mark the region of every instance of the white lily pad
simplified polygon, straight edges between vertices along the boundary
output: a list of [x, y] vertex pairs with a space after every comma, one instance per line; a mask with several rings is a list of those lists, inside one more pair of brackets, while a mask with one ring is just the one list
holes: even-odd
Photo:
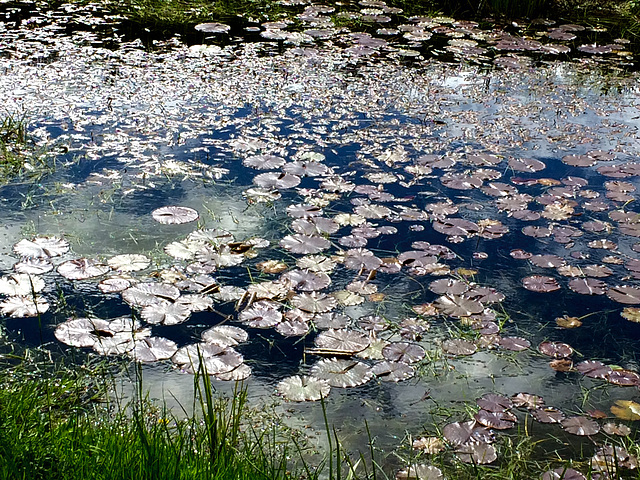
[[68, 345], [78, 347], [92, 347], [100, 335], [109, 336], [113, 335], [109, 330], [109, 321], [97, 318], [79, 318], [77, 319], [71, 319], [59, 324], [55, 329], [54, 334], [59, 341]]
[[150, 363], [171, 358], [178, 350], [176, 343], [168, 339], [160, 337], [151, 337], [136, 341], [133, 348], [129, 353], [132, 357], [141, 362]]
[[71, 260], [64, 262], [58, 266], [57, 270], [59, 274], [68, 279], [75, 280], [82, 280], [97, 277], [105, 274], [110, 271], [110, 267], [94, 259], [82, 258], [79, 259]]
[[230, 347], [222, 347], [217, 345], [204, 343], [199, 343], [186, 346], [181, 348], [173, 355], [172, 360], [176, 364], [181, 365], [188, 373], [195, 373], [202, 369], [209, 375], [215, 375], [230, 372], [243, 363], [243, 356]]
[[187, 320], [191, 314], [191, 310], [186, 306], [179, 303], [175, 303], [165, 300], [160, 300], [162, 301], [144, 307], [140, 313], [140, 315], [147, 323], [152, 324], [175, 325], [180, 324]]
[[162, 224], [182, 224], [192, 222], [198, 219], [199, 215], [197, 211], [189, 207], [175, 206], [167, 206], [156, 209], [152, 213], [153, 219]]
[[31, 257], [42, 258], [59, 256], [69, 251], [69, 244], [66, 240], [55, 237], [37, 237], [32, 240], [23, 239], [14, 245], [14, 251], [18, 254], [24, 257]]
[[12, 274], [1, 278], [0, 279], [0, 294], [11, 296], [30, 296], [43, 290], [45, 286], [45, 282], [39, 277], [26, 274]]
[[223, 347], [231, 347], [247, 341], [249, 336], [247, 332], [241, 328], [227, 325], [217, 325], [205, 331], [201, 334], [201, 338], [204, 342], [214, 344]]
[[361, 362], [350, 360], [334, 359], [324, 359], [312, 366], [311, 373], [314, 377], [325, 380], [333, 387], [353, 387], [361, 385], [367, 382], [373, 377], [373, 373], [367, 365]]
[[43, 297], [37, 296], [34, 301], [33, 296], [13, 296], [6, 299], [0, 303], [0, 310], [3, 315], [8, 315], [15, 318], [28, 317], [33, 317], [44, 313], [49, 309], [50, 305]]
[[277, 388], [278, 392], [287, 400], [299, 402], [308, 401], [316, 401], [328, 395], [331, 387], [327, 381], [313, 377], [307, 376], [303, 377], [296, 375], [284, 379], [278, 383]]
[[108, 260], [108, 265], [113, 269], [122, 272], [132, 272], [146, 269], [150, 264], [150, 259], [144, 255], [138, 254], [123, 254], [115, 256]]

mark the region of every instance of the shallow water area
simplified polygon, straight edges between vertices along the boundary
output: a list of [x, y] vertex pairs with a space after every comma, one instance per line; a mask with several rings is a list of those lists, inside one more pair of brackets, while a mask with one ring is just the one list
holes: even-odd
[[[412, 437], [439, 433], [448, 422], [469, 420], [477, 399], [487, 393], [539, 395], [570, 417], [601, 409], [614, 422], [610, 408], [616, 400], [637, 400], [640, 302], [637, 194], [639, 98], [637, 73], [614, 75], [600, 62], [574, 58], [552, 61], [508, 55], [508, 62], [442, 63], [421, 52], [407, 63], [407, 46], [344, 30], [285, 37], [273, 43], [274, 27], [257, 41], [188, 46], [175, 37], [146, 51], [140, 41], [114, 41], [118, 49], [91, 43], [84, 34], [52, 35], [30, 24], [5, 26], [1, 39], [12, 47], [0, 60], [0, 91], [8, 114], [24, 114], [36, 146], [56, 152], [54, 170], [32, 181], [23, 176], [2, 187], [0, 250], [4, 323], [14, 340], [31, 346], [44, 342], [61, 351], [77, 348], [137, 359], [150, 338], [162, 338], [164, 357], [144, 367], [142, 376], [151, 396], [175, 407], [192, 405], [193, 365], [169, 349], [206, 344], [200, 337], [213, 326], [243, 328], [249, 340], [231, 344], [217, 378], [247, 378], [250, 401], [270, 405], [295, 425], [308, 425], [316, 434], [325, 428], [320, 403], [290, 403], [281, 382], [299, 374], [333, 385], [325, 403], [347, 450], [367, 450], [366, 420], [390, 470], [402, 463], [389, 453]], [[35, 258], [56, 268], [37, 275], [45, 283], [38, 293], [32, 279], [29, 293], [41, 295], [49, 308], [27, 316], [14, 306], [8, 285], [16, 263]], [[603, 443], [611, 438], [601, 433], [566, 441], [562, 455], [585, 461], [593, 451], [588, 439]], [[63, 334], [70, 322], [84, 317], [112, 322], [83, 332], [83, 345]], [[56, 236], [69, 243], [56, 256], [18, 242]], [[557, 425], [536, 424], [532, 411], [516, 415], [542, 436], [571, 437]], [[609, 369], [593, 379], [577, 367], [584, 361], [600, 361]], [[345, 362], [338, 371], [319, 371], [334, 356]], [[234, 381], [215, 380], [217, 390], [230, 394]], [[128, 316], [128, 328], [113, 329], [113, 318]], [[438, 21], [420, 28], [440, 34]], [[349, 378], [350, 372], [366, 368], [362, 378]], [[117, 280], [129, 283], [122, 290], [110, 289]]]

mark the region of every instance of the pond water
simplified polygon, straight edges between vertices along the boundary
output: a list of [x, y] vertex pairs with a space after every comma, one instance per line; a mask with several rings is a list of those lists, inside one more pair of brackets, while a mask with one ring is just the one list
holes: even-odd
[[[193, 379], [188, 371], [202, 334], [218, 324], [236, 328], [219, 331], [206, 364], [223, 378], [244, 378], [253, 402], [265, 402], [311, 432], [325, 428], [319, 402], [286, 402], [281, 396], [326, 394], [328, 413], [348, 449], [367, 448], [366, 420], [390, 470], [401, 464], [390, 452], [409, 443], [406, 438], [437, 434], [447, 423], [468, 420], [478, 398], [486, 394], [536, 394], [580, 423], [604, 411], [597, 428], [614, 421], [615, 408], [638, 397], [640, 236], [636, 199], [640, 98], [633, 49], [620, 40], [594, 45], [605, 33], [540, 21], [531, 26], [537, 37], [478, 26], [445, 18], [400, 20], [396, 11], [388, 27], [370, 23], [367, 35], [336, 27], [326, 7], [299, 7], [297, 30], [242, 22], [230, 32], [149, 41], [151, 50], [97, 8], [35, 13], [25, 6], [7, 9], [1, 28], [0, 89], [5, 114], [26, 119], [35, 157], [46, 154], [56, 167], [35, 179], [19, 178], [0, 188], [0, 256], [3, 322], [12, 340], [68, 353], [74, 348], [161, 361], [144, 363], [144, 379], [151, 396], [173, 405], [190, 405]], [[612, 434], [571, 435], [573, 426], [533, 422], [534, 407], [516, 417], [564, 459], [587, 460]], [[231, 349], [220, 345], [241, 327], [249, 338]], [[234, 381], [215, 381], [219, 392], [232, 392]], [[297, 374], [313, 384], [307, 389], [291, 385]], [[87, 28], [65, 29], [71, 20]], [[548, 46], [554, 37], [564, 48]]]

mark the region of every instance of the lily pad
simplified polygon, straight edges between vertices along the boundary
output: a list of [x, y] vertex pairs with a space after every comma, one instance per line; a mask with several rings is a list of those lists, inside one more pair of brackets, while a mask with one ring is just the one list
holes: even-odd
[[143, 270], [150, 265], [150, 259], [144, 255], [138, 254], [124, 254], [115, 256], [108, 260], [108, 265], [113, 269], [122, 272], [130, 272]]
[[372, 371], [380, 380], [385, 381], [399, 382], [400, 381], [406, 380], [414, 376], [415, 372], [413, 367], [403, 362], [389, 361], [383, 361], [377, 363], [372, 367]]
[[21, 256], [28, 257], [42, 258], [60, 256], [69, 251], [69, 244], [66, 240], [56, 237], [37, 237], [32, 240], [23, 239], [14, 245], [14, 251]]
[[153, 219], [162, 224], [181, 224], [193, 222], [198, 219], [199, 215], [197, 211], [189, 207], [175, 206], [167, 206], [156, 209], [152, 213]]
[[17, 296], [29, 296], [42, 291], [45, 287], [45, 282], [39, 277], [28, 274], [21, 274], [17, 273], [6, 276], [0, 278], [0, 295]]
[[150, 363], [171, 358], [178, 350], [176, 343], [168, 339], [160, 337], [151, 337], [136, 341], [133, 348], [129, 353], [132, 357], [141, 362]]
[[350, 360], [334, 359], [324, 359], [315, 364], [311, 368], [311, 373], [313, 377], [327, 381], [332, 387], [354, 387], [366, 383], [373, 377], [373, 373], [367, 365], [361, 362]]
[[230, 347], [223, 347], [218, 345], [203, 343], [185, 346], [179, 349], [172, 357], [172, 362], [182, 366], [188, 373], [196, 373], [201, 369], [208, 374], [211, 375], [230, 372], [243, 363], [243, 356]]
[[313, 377], [302, 377], [297, 375], [283, 379], [278, 383], [277, 388], [278, 392], [287, 400], [299, 402], [308, 401], [316, 401], [327, 396], [330, 392], [330, 386], [327, 381]]
[[564, 430], [572, 434], [580, 436], [588, 436], [597, 434], [600, 430], [600, 428], [597, 422], [591, 419], [581, 416], [575, 416], [564, 419], [560, 422]]
[[204, 331], [201, 335], [201, 337], [204, 342], [214, 344], [223, 347], [232, 347], [248, 340], [248, 333], [241, 328], [227, 325], [218, 325]]
[[370, 342], [369, 338], [365, 335], [356, 331], [347, 329], [340, 329], [338, 330], [330, 329], [320, 333], [315, 340], [316, 346], [322, 349], [326, 349], [338, 352], [341, 354], [354, 354], [363, 350], [368, 347]]
[[43, 297], [37, 296], [34, 298], [31, 294], [30, 296], [15, 296], [9, 297], [0, 303], [0, 312], [4, 315], [8, 315], [15, 318], [28, 317], [34, 317], [47, 312], [50, 306], [48, 302]]
[[404, 342], [394, 342], [386, 346], [382, 351], [384, 358], [389, 361], [398, 362], [409, 364], [415, 363], [423, 359], [426, 354], [424, 348], [417, 344]]
[[82, 280], [97, 277], [105, 274], [110, 271], [110, 267], [96, 260], [85, 258], [81, 258], [79, 259], [66, 261], [59, 265], [57, 269], [58, 273], [64, 277], [73, 280]]
[[545, 293], [555, 291], [561, 288], [557, 281], [552, 277], [545, 276], [541, 275], [533, 275], [528, 277], [527, 277], [522, 280], [523, 286], [528, 290], [541, 293]]
[[419, 464], [421, 465], [413, 465], [396, 473], [396, 480], [443, 480], [444, 477], [440, 469], [431, 465]]

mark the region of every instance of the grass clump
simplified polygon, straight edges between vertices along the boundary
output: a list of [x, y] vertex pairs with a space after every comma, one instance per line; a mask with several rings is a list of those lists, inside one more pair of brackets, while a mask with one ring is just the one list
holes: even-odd
[[24, 117], [19, 117], [12, 115], [8, 115], [0, 120], [0, 183], [5, 183], [20, 172], [24, 166], [26, 158], [24, 152], [27, 147], [26, 124]]
[[199, 407], [194, 415], [179, 419], [159, 408], [143, 397], [124, 406], [106, 404], [108, 382], [104, 381], [107, 368], [102, 364], [96, 367], [41, 367], [23, 361], [16, 366], [4, 368], [0, 374], [0, 479], [83, 479], [111, 480], [128, 479], [281, 479], [294, 478], [288, 470], [287, 447], [267, 440], [267, 434], [241, 428], [247, 408], [246, 390], [238, 388], [232, 398], [215, 398], [208, 376], [197, 375], [194, 386]]
[[8, 183], [18, 176], [27, 176], [31, 178], [37, 178], [53, 170], [53, 164], [48, 153], [34, 144], [27, 134], [27, 126], [26, 115], [8, 114], [0, 118], [0, 184]]

